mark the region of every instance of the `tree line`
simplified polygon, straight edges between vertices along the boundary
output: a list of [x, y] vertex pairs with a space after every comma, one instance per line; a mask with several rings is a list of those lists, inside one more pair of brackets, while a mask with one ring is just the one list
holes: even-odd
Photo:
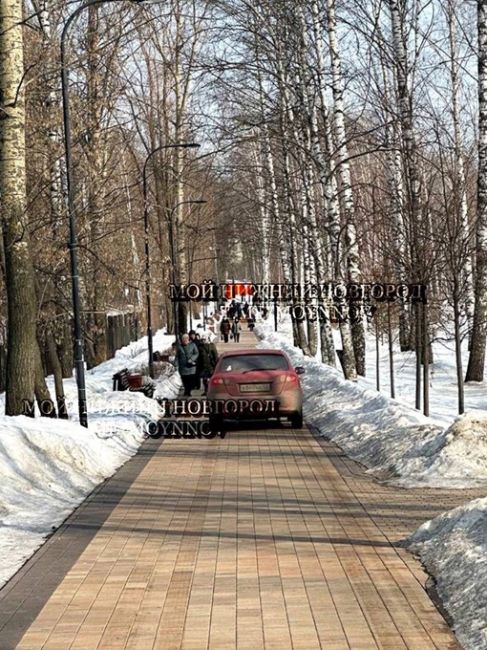
[[[375, 324], [340, 322], [344, 374], [349, 380], [365, 374], [365, 330], [389, 333], [402, 350], [416, 353], [416, 407], [428, 410], [429, 366], [433, 362], [432, 341], [452, 338], [455, 342], [459, 412], [464, 412], [464, 381], [482, 381], [485, 362], [486, 320], [486, 179], [485, 2], [458, 3], [453, 0], [313, 0], [309, 2], [227, 2], [228, 41], [215, 52], [218, 89], [232, 105], [222, 110], [222, 127], [226, 137], [237, 131], [244, 141], [234, 162], [238, 193], [254, 199], [254, 229], [262, 243], [251, 273], [274, 281], [279, 271], [287, 282], [401, 282], [426, 284], [428, 299], [425, 305], [400, 301], [379, 310]], [[322, 362], [337, 364], [330, 324], [311, 322], [294, 323], [294, 343], [313, 356], [320, 347]], [[469, 345], [468, 367], [462, 366], [461, 344]]]
[[[142, 172], [148, 157], [149, 254], [155, 317], [171, 331], [187, 323], [188, 304], [180, 303], [176, 315], [169, 299], [168, 284], [240, 276], [260, 282], [419, 282], [428, 286], [428, 304], [416, 305], [403, 301], [381, 308], [373, 324], [357, 319], [339, 324], [343, 373], [349, 380], [365, 374], [366, 330], [387, 335], [416, 356], [416, 406], [426, 408], [433, 341], [452, 336], [455, 341], [459, 412], [463, 411], [463, 382], [483, 380], [485, 360], [487, 293], [487, 3], [441, 0], [170, 0], [153, 4], [114, 2], [87, 7], [72, 26], [67, 42], [74, 162], [74, 182], [86, 362], [91, 367], [107, 358], [106, 316], [113, 309], [132, 309], [144, 317], [145, 265]], [[72, 375], [72, 322], [59, 47], [62, 28], [75, 6], [60, 0], [0, 0], [0, 185], [2, 229], [0, 318], [7, 347], [6, 414], [21, 414], [24, 403], [50, 399], [44, 376], [55, 373], [58, 413], [63, 399], [63, 379]], [[294, 343], [331, 366], [338, 364], [332, 327], [326, 319], [293, 322]], [[200, 149], [164, 148], [179, 143], [200, 143]], [[468, 366], [463, 368], [461, 346], [469, 344]]]

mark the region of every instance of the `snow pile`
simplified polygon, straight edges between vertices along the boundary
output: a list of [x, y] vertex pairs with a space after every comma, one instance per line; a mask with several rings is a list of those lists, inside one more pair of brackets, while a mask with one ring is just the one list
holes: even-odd
[[[430, 415], [435, 423], [445, 427], [449, 426], [458, 413], [458, 398], [454, 338], [452, 332], [443, 332], [443, 336], [434, 338], [432, 343], [434, 363], [430, 367]], [[396, 400], [411, 409], [415, 408], [416, 357], [414, 351], [403, 352], [399, 348], [398, 333], [393, 340], [395, 391]], [[370, 331], [366, 333], [366, 377], [359, 377], [357, 382], [359, 386], [376, 391], [377, 369], [376, 339], [374, 332]], [[487, 381], [482, 382], [467, 382], [464, 387], [465, 411], [482, 410], [487, 412]], [[379, 337], [379, 375], [381, 392], [390, 397], [390, 384], [389, 351], [387, 337]], [[292, 342], [292, 325], [289, 313], [282, 312], [279, 324], [279, 332], [285, 334], [288, 340]], [[466, 336], [462, 346], [463, 369], [467, 369], [469, 353]], [[341, 351], [342, 345], [339, 330], [333, 328], [332, 331], [336, 349]]]
[[455, 632], [461, 644], [468, 650], [487, 650], [487, 551], [487, 498], [483, 498], [471, 502], [444, 514], [422, 525], [407, 541], [410, 550], [419, 555], [429, 572], [436, 576], [438, 594], [453, 619]]
[[[148, 372], [148, 348], [147, 335], [140, 339], [122, 348], [116, 352], [114, 357], [98, 365], [87, 373], [87, 381], [91, 377], [96, 377], [95, 383], [102, 379], [110, 384], [106, 384], [111, 388], [111, 378], [114, 373], [126, 367], [131, 372]], [[174, 340], [174, 336], [165, 334], [161, 329], [153, 335], [153, 350], [161, 352], [169, 349]]]
[[395, 482], [407, 487], [419, 485], [434, 487], [470, 487], [487, 484], [487, 412], [478, 411], [458, 418], [451, 427], [445, 430], [431, 419], [376, 391], [363, 388], [358, 384], [344, 379], [342, 373], [318, 361], [305, 356], [283, 335], [274, 333], [267, 322], [258, 327], [258, 333], [263, 339], [258, 346], [283, 348], [288, 354], [294, 365], [302, 365], [307, 370], [301, 378], [304, 394], [304, 413], [307, 421], [338, 445], [352, 458], [364, 464], [374, 472], [386, 477], [394, 478]]
[[[81, 427], [77, 421], [77, 393], [74, 379], [65, 380], [64, 385], [68, 410], [72, 419], [68, 421], [56, 419], [0, 416], [0, 555], [0, 587], [41, 544], [46, 535], [69, 515], [99, 483], [111, 475], [129, 458], [135, 454], [143, 439], [148, 420], [158, 420], [162, 413], [158, 403], [140, 393], [112, 391], [112, 374], [125, 367], [134, 370], [140, 369], [147, 360], [146, 337], [119, 350], [115, 358], [101, 364], [86, 374], [89, 429]], [[180, 384], [179, 375], [174, 371], [157, 380], [157, 394], [169, 398], [176, 397]], [[164, 349], [174, 338], [158, 332], [154, 337], [154, 349]], [[54, 395], [52, 378], [48, 379], [48, 385]]]
[[[351, 457], [367, 466], [372, 472], [387, 476], [405, 487], [420, 486], [455, 488], [487, 485], [487, 410], [475, 410], [458, 417], [446, 429], [403, 404], [367, 387], [366, 381], [351, 382], [344, 380], [342, 373], [304, 355], [292, 345], [290, 333], [276, 334], [267, 322], [256, 328], [262, 340], [258, 346], [283, 348], [294, 364], [304, 366], [306, 371], [301, 378], [304, 394], [304, 413], [307, 421], [336, 443]], [[467, 650], [487, 650], [487, 498], [482, 498], [444, 514], [420, 527], [407, 542], [412, 551], [418, 553], [429, 572], [436, 577], [438, 594], [452, 618], [459, 640]]]

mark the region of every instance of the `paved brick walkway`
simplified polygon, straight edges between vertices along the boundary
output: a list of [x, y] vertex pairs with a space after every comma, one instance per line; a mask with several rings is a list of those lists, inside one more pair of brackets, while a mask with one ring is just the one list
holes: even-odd
[[416, 560], [395, 543], [426, 519], [471, 497], [476, 493], [406, 490], [379, 485], [330, 443], [318, 441], [310, 431], [247, 426], [246, 430], [231, 430], [224, 439], [147, 441], [136, 456], [94, 493], [0, 592], [0, 650], [123, 650], [283, 649], [330, 650], [382, 648], [451, 649], [460, 647], [423, 588], [426, 578]]

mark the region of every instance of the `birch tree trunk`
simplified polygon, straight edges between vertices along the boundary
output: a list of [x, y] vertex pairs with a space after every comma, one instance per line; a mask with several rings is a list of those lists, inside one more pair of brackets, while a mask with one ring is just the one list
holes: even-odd
[[291, 249], [289, 243], [288, 233], [287, 233], [279, 200], [274, 161], [274, 155], [272, 150], [269, 129], [265, 129], [265, 160], [270, 182], [272, 212], [271, 219], [279, 243], [278, 246], [283, 278], [284, 283], [291, 283]]
[[[66, 237], [64, 217], [65, 213], [66, 197], [63, 188], [62, 163], [62, 135], [60, 129], [61, 120], [60, 105], [61, 101], [55, 50], [55, 36], [53, 32], [51, 15], [52, 9], [51, 0], [43, 0], [40, 6], [39, 21], [44, 37], [43, 55], [45, 59], [46, 77], [48, 81], [45, 103], [48, 116], [48, 137], [49, 149], [48, 154], [49, 176], [49, 201], [54, 241]], [[59, 417], [68, 418], [66, 407], [63, 383], [63, 368], [60, 359], [64, 357], [69, 367], [69, 376], [71, 376], [73, 365], [73, 351], [71, 327], [66, 327], [68, 314], [63, 305], [63, 295], [69, 295], [68, 277], [69, 275], [67, 259], [65, 255], [60, 272], [54, 272], [53, 285], [49, 290], [54, 298], [55, 308], [48, 311], [46, 318], [53, 318], [53, 323], [49, 323], [46, 328], [46, 343], [47, 351], [54, 374], [56, 398]]]
[[447, 15], [450, 55], [450, 68], [453, 130], [455, 165], [455, 184], [454, 191], [456, 195], [460, 197], [459, 206], [459, 234], [461, 241], [461, 253], [464, 258], [464, 303], [467, 320], [469, 349], [471, 350], [474, 310], [473, 271], [470, 249], [468, 242], [469, 227], [465, 172], [460, 123], [459, 102], [459, 71], [455, 8], [454, 0], [448, 0]]
[[[318, 25], [314, 25], [315, 50], [318, 61], [318, 71], [311, 71], [306, 61], [306, 53], [313, 48], [302, 9], [300, 13], [300, 25], [303, 36], [303, 44], [299, 78], [301, 99], [307, 116], [306, 139], [305, 148], [312, 152], [315, 168], [310, 162], [303, 159], [305, 195], [307, 203], [307, 216], [309, 223], [309, 245], [311, 250], [313, 267], [312, 274], [314, 283], [325, 284], [327, 268], [330, 274], [334, 264], [331, 260], [333, 254], [331, 244], [328, 259], [325, 247], [323, 234], [318, 226], [317, 203], [311, 189], [318, 185], [323, 207], [329, 212], [323, 221], [329, 225], [330, 214], [334, 213], [339, 216], [337, 196], [329, 182], [335, 177], [331, 174], [330, 160], [323, 148], [323, 141], [326, 150], [326, 141], [320, 136], [315, 95], [316, 89], [313, 85], [313, 80], [318, 86], [318, 98], [321, 103], [321, 110], [324, 111], [323, 119], [326, 124], [328, 119], [324, 95], [324, 89], [321, 85], [323, 60], [322, 51], [316, 44], [319, 38]], [[318, 310], [318, 319], [321, 360], [331, 366], [336, 367], [335, 349], [327, 305], [314, 300], [314, 305]], [[334, 251], [338, 250], [338, 235], [334, 227], [326, 240], [331, 243], [333, 239], [335, 243]], [[306, 69], [311, 79], [305, 78], [304, 73]], [[316, 2], [314, 2], [315, 11], [317, 11]], [[317, 179], [313, 169], [317, 170]], [[312, 329], [309, 334], [314, 335]], [[331, 223], [335, 222], [332, 216]], [[313, 15], [313, 21], [317, 16]]]
[[[393, 234], [391, 245], [394, 271], [397, 275], [395, 282], [407, 282], [407, 266], [406, 231], [404, 219], [404, 192], [402, 174], [402, 165], [396, 111], [393, 106], [389, 90], [390, 84], [382, 56], [381, 63], [386, 116], [385, 137], [386, 159], [386, 178], [390, 196], [389, 203], [389, 219]], [[399, 303], [399, 341], [401, 351], [411, 350], [410, 317], [407, 303], [402, 299]]]
[[38, 349], [36, 337], [36, 326], [37, 310], [33, 268], [29, 247], [28, 225], [26, 215], [25, 123], [25, 105], [23, 79], [24, 70], [23, 57], [23, 36], [22, 29], [23, 13], [21, 0], [0, 0], [0, 191], [2, 198], [2, 221], [5, 257], [8, 312], [7, 368], [6, 375], [6, 415], [18, 415], [24, 413], [25, 403], [33, 407]]
[[261, 67], [261, 60], [257, 24], [254, 20], [254, 46], [257, 69], [258, 90], [259, 94], [259, 108], [261, 123], [261, 136], [262, 142], [261, 151], [254, 152], [254, 157], [256, 162], [257, 176], [256, 180], [257, 184], [257, 189], [259, 196], [259, 205], [261, 217], [260, 223], [263, 259], [262, 262], [262, 283], [270, 283], [270, 255], [271, 221], [267, 204], [265, 186], [264, 174], [259, 171], [260, 168], [263, 171], [266, 165], [271, 188], [271, 199], [274, 215], [274, 224], [277, 215], [276, 204], [277, 199], [276, 195], [275, 180], [268, 127], [266, 123], [265, 98], [263, 78]]
[[[409, 222], [411, 274], [411, 282], [416, 283], [425, 281], [423, 276], [425, 261], [421, 256], [419, 250], [419, 231], [421, 220], [421, 190], [420, 173], [413, 119], [413, 105], [411, 93], [408, 87], [408, 66], [407, 53], [403, 28], [401, 6], [398, 0], [388, 0], [391, 20], [392, 42], [395, 60], [394, 59], [397, 83], [397, 98], [399, 110], [401, 140], [406, 184], [406, 205]], [[411, 329], [416, 351], [416, 408], [419, 408], [418, 396], [421, 392], [421, 375], [420, 371], [422, 342], [420, 338], [421, 326], [420, 318], [421, 310], [414, 307], [411, 311], [415, 322]]]
[[284, 282], [289, 282], [290, 275], [289, 266], [289, 248], [287, 245], [283, 230], [283, 225], [281, 222], [281, 213], [279, 203], [273, 154], [271, 144], [269, 129], [265, 126], [265, 132], [264, 137], [265, 143], [264, 147], [265, 157], [265, 161], [269, 178], [271, 198], [271, 209], [270, 228], [275, 232], [279, 242], [278, 246], [284, 280]]
[[[293, 116], [289, 103], [288, 84], [287, 76], [284, 70], [283, 62], [280, 57], [281, 52], [277, 52], [277, 61], [278, 79], [280, 92], [279, 121], [283, 161], [283, 177], [287, 215], [287, 223], [289, 235], [290, 279], [291, 283], [297, 283], [299, 275], [298, 262], [297, 239], [296, 210], [296, 199], [293, 192], [292, 178], [289, 147]], [[305, 354], [309, 353], [303, 321], [296, 320], [293, 316], [293, 337], [294, 345], [300, 347]]]
[[256, 171], [256, 193], [260, 218], [259, 223], [262, 252], [262, 258], [260, 264], [260, 276], [263, 283], [270, 283], [270, 271], [269, 230], [269, 217], [266, 196], [265, 180], [263, 173], [263, 162], [260, 153], [258, 145], [252, 147], [253, 161]]
[[[133, 269], [137, 271], [141, 268], [140, 259], [137, 247], [135, 232], [135, 227], [132, 203], [130, 189], [128, 183], [128, 176], [125, 158], [123, 154], [122, 158], [124, 174], [124, 186], [126, 198], [127, 217], [129, 222], [128, 233]], [[143, 307], [142, 291], [137, 287], [132, 289], [133, 301], [135, 308], [137, 312], [142, 311]]]
[[[311, 283], [316, 282], [312, 268], [312, 259], [310, 249], [311, 248], [309, 230], [308, 226], [305, 221], [303, 228], [303, 245], [304, 281], [305, 285], [309, 287]], [[310, 355], [314, 357], [317, 352], [317, 324], [315, 315], [311, 314], [311, 317], [307, 317], [307, 335], [309, 351]], [[312, 304], [308, 302], [308, 308], [313, 308]]]
[[478, 68], [479, 90], [479, 122], [478, 167], [477, 210], [476, 239], [476, 250], [475, 306], [472, 336], [472, 343], [466, 375], [466, 381], [483, 381], [485, 360], [487, 308], [487, 3], [483, 0], [478, 0]]
[[49, 176], [50, 180], [49, 195], [51, 212], [53, 219], [53, 228], [56, 236], [62, 227], [62, 221], [65, 210], [65, 194], [63, 190], [62, 165], [62, 135], [60, 129], [60, 104], [61, 100], [59, 84], [50, 80], [59, 78], [55, 58], [54, 36], [52, 27], [51, 12], [51, 0], [43, 0], [40, 5], [39, 16], [39, 21], [44, 37], [44, 43], [43, 54], [46, 58], [45, 64], [48, 73], [46, 78], [51, 82], [48, 87], [45, 102], [49, 114], [48, 137], [50, 145], [49, 158]]
[[[351, 176], [344, 116], [343, 86], [340, 55], [336, 30], [335, 0], [327, 0], [328, 30], [332, 76], [332, 89], [334, 105], [334, 123], [337, 153], [337, 162], [342, 200], [342, 214], [345, 226], [346, 261], [348, 281], [354, 283], [359, 283], [361, 279], [358, 244], [355, 224], [354, 203], [351, 180]], [[363, 319], [352, 319], [351, 327], [355, 369], [358, 374], [365, 376], [365, 339]], [[347, 355], [348, 362], [352, 362], [351, 355]]]
[[[186, 234], [184, 226], [184, 190], [181, 177], [183, 162], [183, 151], [177, 147], [174, 151], [174, 162], [175, 202], [174, 232], [176, 252], [176, 262], [177, 282], [183, 285], [187, 280], [187, 263]], [[174, 89], [175, 114], [174, 129], [174, 141], [179, 143], [182, 139], [182, 128], [183, 110], [181, 80], [182, 73], [180, 57], [183, 37], [179, 2], [177, 2], [175, 52]], [[188, 309], [186, 303], [178, 302], [178, 326], [180, 335], [188, 331]]]
[[[174, 207], [175, 212], [174, 225], [174, 233], [176, 252], [176, 262], [177, 284], [185, 284], [188, 280], [187, 269], [188, 261], [186, 235], [184, 221], [184, 189], [181, 176], [182, 172], [182, 152], [179, 148], [174, 150], [174, 171], [176, 187], [175, 198], [176, 203]], [[178, 311], [178, 327], [180, 335], [188, 331], [188, 305], [184, 302], [180, 301], [177, 305]], [[176, 134], [180, 130], [178, 124]]]
[[324, 39], [321, 24], [321, 13], [317, 0], [312, 0], [311, 7], [314, 49], [316, 58], [316, 66], [314, 72], [316, 80], [319, 103], [319, 111], [321, 116], [320, 143], [322, 165], [320, 171], [320, 181], [323, 199], [327, 212], [327, 224], [326, 228], [330, 246], [326, 256], [328, 277], [339, 276], [339, 270], [341, 254], [340, 249], [340, 210], [336, 180], [336, 175], [332, 172], [335, 168], [335, 155], [332, 137], [331, 124], [326, 97]]

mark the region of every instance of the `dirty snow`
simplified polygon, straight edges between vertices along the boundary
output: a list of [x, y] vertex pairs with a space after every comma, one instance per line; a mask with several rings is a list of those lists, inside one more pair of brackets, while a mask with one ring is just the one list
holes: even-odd
[[[466, 388], [467, 413], [456, 418], [453, 364], [440, 354], [433, 370], [432, 385], [437, 387], [433, 403], [436, 418], [428, 418], [406, 405], [411, 395], [411, 374], [415, 367], [404, 357], [403, 370], [396, 375], [398, 393], [405, 401], [392, 400], [385, 394], [372, 389], [374, 378], [355, 382], [346, 381], [340, 372], [304, 355], [292, 345], [292, 335], [288, 326], [282, 333], [274, 333], [271, 323], [261, 322], [256, 330], [261, 338], [260, 347], [276, 347], [286, 350], [294, 365], [303, 365], [307, 371], [301, 377], [304, 394], [304, 413], [307, 421], [316, 427], [321, 434], [334, 441], [351, 457], [367, 466], [371, 472], [405, 487], [416, 486], [454, 488], [485, 486], [487, 493], [487, 399], [485, 388], [479, 385]], [[419, 555], [427, 570], [436, 578], [438, 594], [452, 619], [459, 641], [466, 650], [487, 650], [487, 498], [482, 498], [445, 513], [420, 527], [407, 541], [411, 550]], [[481, 399], [477, 402], [472, 396], [478, 392]]]
[[487, 650], [487, 498], [481, 498], [443, 514], [421, 526], [407, 541], [410, 550], [419, 555], [429, 572], [436, 577], [436, 589], [445, 607], [453, 619], [455, 632], [461, 644], [468, 650]]
[[[128, 458], [135, 454], [143, 439], [147, 422], [162, 415], [157, 401], [137, 393], [112, 391], [112, 374], [126, 366], [133, 371], [142, 369], [147, 363], [147, 338], [143, 338], [118, 351], [115, 358], [103, 363], [86, 373], [89, 428], [82, 428], [77, 421], [77, 394], [74, 378], [64, 381], [68, 411], [72, 419], [68, 421], [42, 418], [0, 416], [0, 556], [0, 586], [7, 581], [41, 544], [45, 537], [67, 517], [101, 481], [112, 475]], [[177, 395], [180, 384], [179, 375], [168, 368], [168, 374], [157, 381], [156, 394], [170, 398]], [[157, 332], [154, 337], [154, 350], [163, 350], [171, 344], [173, 337]], [[52, 378], [48, 378], [48, 385], [54, 395]]]

